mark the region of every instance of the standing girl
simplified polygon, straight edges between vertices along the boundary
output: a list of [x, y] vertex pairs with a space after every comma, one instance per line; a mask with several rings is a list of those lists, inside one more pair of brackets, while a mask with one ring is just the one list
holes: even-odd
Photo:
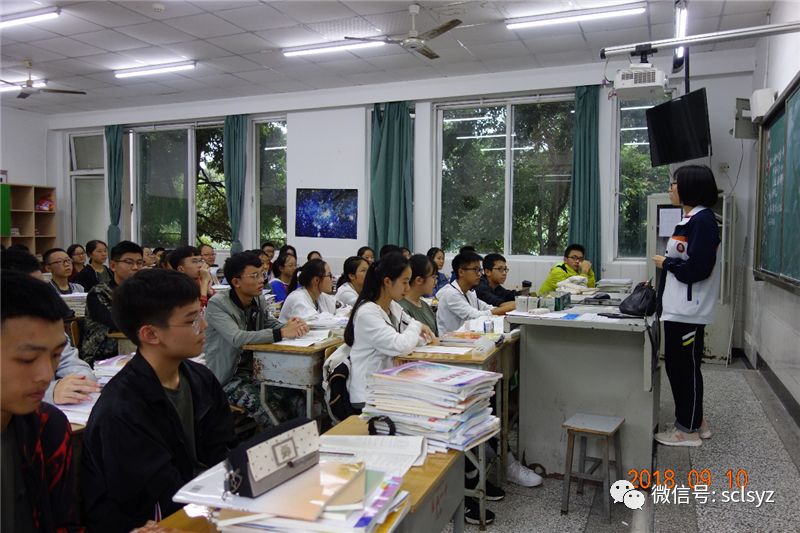
[[676, 226], [667, 246], [666, 256], [657, 255], [652, 258], [656, 266], [662, 269], [658, 303], [664, 325], [665, 345], [665, 365], [675, 403], [675, 426], [654, 436], [656, 442], [670, 446], [700, 446], [703, 438], [711, 438], [711, 432], [703, 414], [703, 384], [701, 365], [704, 348], [704, 328], [712, 319], [720, 283], [716, 252], [720, 241], [718, 224], [711, 208], [717, 201], [718, 191], [712, 171], [708, 166], [688, 165], [677, 169], [671, 182], [669, 193], [672, 204], [683, 206], [684, 217]]

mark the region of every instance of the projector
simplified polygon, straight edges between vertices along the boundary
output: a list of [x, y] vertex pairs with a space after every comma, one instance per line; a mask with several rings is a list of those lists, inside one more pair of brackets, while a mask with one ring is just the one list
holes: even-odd
[[661, 97], [668, 89], [667, 85], [668, 81], [665, 73], [655, 68], [650, 63], [639, 63], [637, 64], [632, 64], [626, 69], [622, 69], [618, 70], [614, 81], [614, 89], [619, 97], [627, 99], [644, 99]]

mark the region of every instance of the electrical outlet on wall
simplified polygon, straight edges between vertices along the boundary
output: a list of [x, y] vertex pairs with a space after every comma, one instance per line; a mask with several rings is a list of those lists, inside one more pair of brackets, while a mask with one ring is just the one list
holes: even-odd
[[726, 162], [723, 162], [719, 163], [718, 168], [720, 173], [727, 173], [730, 169], [730, 165]]

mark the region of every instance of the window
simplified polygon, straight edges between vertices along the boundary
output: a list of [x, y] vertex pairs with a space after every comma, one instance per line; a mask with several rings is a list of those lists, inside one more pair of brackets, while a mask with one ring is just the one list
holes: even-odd
[[70, 173], [72, 208], [72, 242], [79, 243], [85, 243], [92, 239], [105, 238], [105, 229], [107, 225], [105, 206], [108, 202], [105, 188], [104, 167], [104, 138], [102, 133], [82, 133], [70, 135]]
[[256, 124], [257, 144], [257, 160], [259, 208], [259, 244], [268, 241], [278, 244], [286, 242], [286, 162], [287, 132], [286, 121], [267, 121]]
[[443, 250], [454, 252], [467, 243], [482, 251], [502, 250], [505, 254], [522, 255], [559, 255], [567, 243], [569, 224], [569, 209], [574, 118], [572, 97], [562, 95], [555, 97], [543, 97], [531, 102], [513, 102], [490, 106], [464, 106], [440, 109], [441, 131], [441, 241]]
[[623, 258], [643, 258], [646, 254], [647, 198], [649, 194], [667, 191], [669, 183], [669, 167], [665, 165], [654, 169], [651, 165], [645, 111], [659, 101], [622, 101], [619, 110], [619, 185], [617, 202], [619, 212], [617, 242], [617, 256]]
[[209, 244], [216, 248], [230, 249], [231, 241], [231, 228], [227, 208], [223, 161], [223, 127], [206, 127], [195, 129], [196, 178], [195, 195], [197, 238], [198, 242]]

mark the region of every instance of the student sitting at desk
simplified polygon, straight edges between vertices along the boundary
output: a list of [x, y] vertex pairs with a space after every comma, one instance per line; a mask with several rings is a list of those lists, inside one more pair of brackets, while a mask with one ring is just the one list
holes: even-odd
[[507, 280], [508, 269], [505, 258], [501, 255], [496, 253], [490, 253], [485, 256], [483, 260], [483, 271], [479, 284], [475, 290], [478, 298], [484, 302], [494, 306], [498, 306], [506, 302], [512, 302], [519, 293], [517, 291], [505, 289], [502, 285]]
[[364, 286], [354, 307], [345, 330], [344, 339], [346, 344], [351, 347], [351, 379], [349, 392], [352, 407], [360, 412], [365, 402], [367, 377], [375, 372], [392, 366], [394, 357], [410, 353], [418, 344], [433, 341], [435, 336], [429, 327], [410, 317], [399, 304], [408, 290], [411, 270], [406, 259], [399, 253], [390, 253], [370, 266], [365, 277]]
[[595, 287], [595, 274], [592, 269], [592, 264], [587, 260], [585, 260], [585, 249], [582, 245], [573, 243], [568, 246], [564, 253], [564, 261], [554, 266], [551, 270], [548, 276], [539, 289], [538, 294], [542, 296], [557, 289], [557, 284], [573, 276], [582, 276], [587, 278], [587, 287]]
[[[261, 261], [256, 255], [244, 252], [232, 256], [226, 260], [224, 267], [225, 276], [231, 286], [230, 291], [218, 293], [210, 299], [205, 313], [208, 324], [205, 347], [208, 368], [213, 372], [227, 395], [230, 402], [245, 409], [263, 429], [273, 425], [270, 418], [260, 403], [260, 384], [253, 379], [253, 353], [242, 349], [245, 344], [267, 344], [301, 336], [308, 332], [308, 326], [299, 318], [291, 318], [285, 325], [269, 316], [268, 304], [262, 295], [263, 279], [261, 273]], [[284, 421], [305, 412], [303, 396], [299, 391], [276, 388], [269, 395], [270, 408], [279, 420]]]
[[112, 315], [112, 292], [117, 286], [143, 268], [144, 263], [142, 249], [139, 245], [130, 241], [122, 241], [111, 250], [111, 269], [113, 273], [110, 283], [99, 283], [88, 292], [86, 302], [85, 331], [81, 349], [84, 359], [91, 364], [95, 361], [109, 358], [118, 355], [118, 340], [108, 337], [109, 332], [118, 330]]
[[443, 250], [437, 247], [433, 247], [428, 250], [426, 255], [432, 262], [435, 268], [435, 283], [432, 291], [429, 296], [433, 296], [443, 287], [448, 283], [448, 279], [444, 272], [445, 255]]
[[198, 248], [201, 257], [206, 264], [209, 268], [218, 266], [215, 262], [216, 257], [216, 253], [214, 249], [211, 245], [203, 243]]
[[90, 240], [86, 246], [86, 251], [89, 255], [90, 262], [72, 281], [81, 285], [87, 292], [98, 283], [109, 283], [113, 277], [112, 271], [105, 265], [108, 255], [108, 249], [105, 242], [98, 240]]
[[283, 302], [287, 297], [290, 291], [290, 286], [297, 268], [297, 260], [295, 256], [286, 253], [279, 256], [272, 266], [272, 271], [274, 278], [269, 283], [272, 294], [275, 295], [275, 303]]
[[370, 264], [374, 263], [375, 257], [375, 252], [371, 247], [367, 246], [361, 246], [358, 250], [356, 255], [363, 258]]
[[292, 317], [297, 317], [308, 320], [323, 312], [335, 315], [337, 306], [336, 299], [331, 295], [333, 279], [329, 265], [320, 259], [314, 259], [306, 263], [295, 277], [290, 287], [290, 292], [282, 306], [279, 318], [282, 322], [287, 322]]
[[192, 246], [183, 246], [172, 251], [169, 255], [169, 261], [172, 269], [185, 274], [198, 284], [200, 291], [200, 299], [202, 307], [206, 307], [208, 300], [214, 293], [212, 286], [214, 281], [209, 270], [209, 266], [200, 254], [200, 250]]
[[420, 298], [423, 296], [432, 293], [436, 278], [434, 274], [436, 270], [428, 255], [416, 254], [410, 257], [409, 264], [411, 271], [411, 276], [409, 284], [409, 289], [406, 293], [404, 299], [399, 302], [404, 311], [411, 317], [428, 326], [435, 336], [439, 336], [435, 313], [427, 303]]
[[66, 250], [68, 255], [72, 260], [73, 270], [69, 280], [71, 282], [75, 282], [75, 279], [80, 272], [86, 267], [85, 263], [86, 259], [86, 252], [83, 246], [79, 244], [72, 244]]
[[343, 273], [337, 282], [336, 301], [344, 305], [353, 307], [362, 289], [365, 276], [370, 263], [361, 257], [355, 256], [351, 256], [345, 262], [343, 268]]
[[479, 284], [482, 258], [477, 253], [466, 251], [457, 255], [452, 262], [452, 267], [457, 278], [443, 287], [436, 295], [438, 300], [437, 323], [440, 335], [459, 329], [468, 320], [478, 318], [483, 316], [502, 315], [515, 308], [515, 302], [507, 302], [496, 307], [479, 300], [474, 289]]
[[52, 532], [81, 531], [73, 470], [70, 424], [64, 414], [52, 405], [43, 402], [46, 388], [53, 377], [53, 370], [66, 343], [62, 320], [69, 309], [47, 284], [21, 272], [3, 270], [0, 284], [1, 303], [0, 334], [0, 394], [2, 471], [2, 511], [0, 525], [3, 532], [24, 532], [33, 531]]
[[90, 416], [86, 427], [81, 462], [81, 488], [90, 530], [105, 532], [127, 532], [151, 519], [158, 520], [179, 510], [183, 506], [171, 500], [177, 490], [207, 468], [225, 459], [228, 449], [236, 443], [231, 412], [226, 396], [213, 374], [205, 366], [188, 360], [202, 353], [206, 325], [199, 299], [199, 289], [191, 279], [180, 273], [158, 269], [147, 269], [123, 282], [115, 292], [113, 315], [122, 332], [137, 346], [137, 353], [105, 387]]
[[72, 273], [72, 260], [69, 256], [66, 251], [60, 248], [53, 248], [44, 252], [42, 263], [46, 272], [51, 273], [51, 278], [50, 285], [60, 294], [84, 293], [84, 288], [79, 284], [70, 282], [69, 279]]

